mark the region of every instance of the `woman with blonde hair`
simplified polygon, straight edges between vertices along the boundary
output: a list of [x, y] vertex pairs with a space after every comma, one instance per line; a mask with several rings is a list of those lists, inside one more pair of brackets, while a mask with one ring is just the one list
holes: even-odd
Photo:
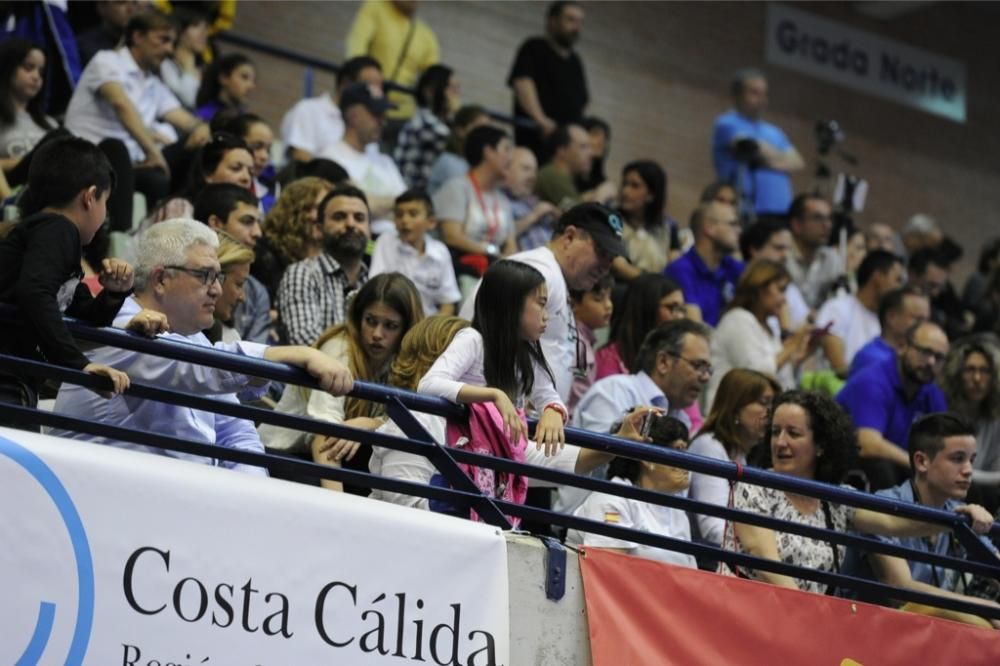
[[[772, 376], [753, 370], [735, 368], [726, 373], [719, 385], [712, 408], [697, 436], [688, 447], [689, 452], [719, 460], [746, 464], [749, 451], [764, 440], [772, 402], [781, 392], [781, 387]], [[692, 473], [690, 495], [693, 499], [726, 507], [729, 500], [729, 483], [723, 478], [701, 473]], [[725, 519], [698, 514], [695, 521], [701, 540], [717, 545], [722, 543]]]
[[[314, 345], [322, 352], [346, 364], [357, 380], [379, 383], [387, 383], [390, 368], [405, 333], [424, 316], [419, 294], [411, 281], [400, 273], [387, 273], [371, 278], [349, 302], [346, 322], [329, 328]], [[277, 406], [278, 411], [373, 431], [384, 423], [384, 409], [382, 405], [351, 397], [333, 397], [318, 391], [309, 391], [289, 384]], [[260, 429], [261, 439], [270, 448], [303, 453], [307, 450], [314, 462], [338, 466], [345, 461], [352, 461], [361, 446], [359, 442], [320, 435], [309, 435], [264, 424]], [[367, 455], [357, 457], [351, 467], [357, 469], [367, 469]], [[339, 488], [340, 484], [323, 482], [325, 486]]]
[[[415, 392], [420, 380], [449, 345], [457, 333], [471, 325], [469, 321], [453, 316], [433, 316], [424, 319], [413, 326], [403, 338], [398, 354], [391, 367], [388, 382], [393, 387]], [[395, 479], [427, 483], [435, 471], [434, 465], [425, 457], [374, 445], [369, 464], [371, 473]], [[429, 506], [427, 498], [406, 495], [373, 489], [370, 497], [393, 503], [427, 510]], [[411, 412], [436, 441], [445, 443], [445, 418], [418, 412]], [[407, 437], [392, 420], [387, 420], [378, 430], [383, 433], [403, 437]]]
[[278, 286], [289, 264], [321, 254], [323, 241], [322, 222], [319, 218], [318, 205], [334, 185], [325, 179], [310, 176], [293, 181], [286, 186], [268, 213], [262, 226], [263, 236], [256, 247], [258, 258], [252, 268], [252, 274], [266, 286], [272, 302], [276, 302]]
[[785, 290], [790, 282], [789, 273], [783, 265], [772, 260], [758, 259], [748, 264], [737, 284], [734, 296], [713, 335], [711, 345], [711, 361], [715, 371], [708, 388], [707, 404], [710, 410], [720, 381], [731, 368], [747, 368], [775, 376], [783, 388], [793, 388], [795, 384], [795, 371], [811, 351], [810, 336], [812, 324], [807, 322], [786, 339], [782, 340], [777, 319], [785, 303]]
[[221, 268], [222, 280], [222, 292], [215, 304], [215, 319], [212, 327], [204, 332], [211, 342], [235, 342], [242, 339], [236, 329], [231, 326], [234, 311], [239, 304], [245, 301], [246, 296], [244, 286], [250, 275], [250, 268], [255, 259], [254, 251], [223, 232], [218, 232], [219, 244], [217, 255]]

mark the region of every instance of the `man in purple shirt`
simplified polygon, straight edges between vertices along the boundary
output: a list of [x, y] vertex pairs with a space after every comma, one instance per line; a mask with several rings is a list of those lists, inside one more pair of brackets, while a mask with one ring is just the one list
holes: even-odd
[[908, 477], [910, 464], [906, 444], [912, 423], [923, 414], [947, 411], [947, 405], [943, 394], [934, 382], [937, 368], [942, 364], [949, 350], [949, 341], [944, 331], [932, 322], [927, 321], [916, 324], [907, 332], [904, 345], [896, 355], [859, 371], [851, 377], [837, 396], [837, 401], [851, 416], [857, 428], [862, 464], [873, 491], [897, 485]]
[[913, 287], [905, 287], [888, 292], [879, 303], [879, 319], [881, 327], [881, 335], [862, 347], [855, 356], [850, 366], [849, 377], [874, 364], [895, 356], [896, 352], [904, 347], [906, 342], [906, 332], [917, 323], [930, 320], [930, 305], [928, 297], [920, 290]]
[[729, 256], [738, 248], [740, 226], [735, 207], [714, 201], [701, 204], [691, 216], [690, 227], [695, 239], [694, 247], [665, 269], [665, 274], [681, 286], [686, 302], [698, 305], [701, 310], [703, 321], [713, 327], [718, 324], [726, 304], [732, 298], [736, 284], [743, 270], [743, 263]]

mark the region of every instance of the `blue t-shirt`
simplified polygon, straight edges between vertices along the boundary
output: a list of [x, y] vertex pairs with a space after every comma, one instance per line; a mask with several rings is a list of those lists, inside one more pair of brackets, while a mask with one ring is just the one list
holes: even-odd
[[837, 402], [849, 413], [858, 428], [869, 428], [877, 430], [889, 441], [903, 449], [907, 450], [908, 434], [912, 423], [922, 415], [946, 411], [948, 406], [941, 390], [933, 383], [923, 385], [911, 401], [906, 400], [895, 354], [856, 373], [850, 377], [836, 397]]
[[[884, 542], [923, 552], [931, 552], [941, 555], [948, 555], [962, 559], [966, 557], [966, 550], [950, 532], [940, 533], [932, 546], [929, 539], [922, 537], [892, 537], [877, 535], [866, 535]], [[954, 590], [956, 582], [957, 572], [920, 561], [908, 560], [909, 567], [912, 579], [947, 590]], [[865, 554], [857, 547], [848, 547], [841, 572], [847, 575], [875, 580], [876, 578]], [[905, 502], [916, 503], [913, 488], [909, 480], [897, 486], [879, 491], [874, 494]], [[949, 499], [942, 509], [946, 511], [953, 511], [965, 502]], [[993, 552], [997, 550], [986, 537], [980, 536], [981, 541]]]
[[[735, 184], [740, 164], [733, 156], [729, 148], [733, 141], [739, 138], [750, 138], [767, 143], [782, 153], [793, 146], [782, 130], [775, 125], [759, 120], [753, 120], [743, 116], [733, 109], [717, 117], [714, 130], [712, 152], [718, 180]], [[790, 178], [786, 172], [759, 166], [754, 172], [754, 176], [751, 180], [749, 169], [744, 172], [743, 192], [754, 195], [755, 211], [759, 214], [786, 214], [792, 201], [793, 196]]]
[[859, 349], [851, 363], [849, 370], [848, 377], [852, 376], [865, 368], [883, 361], [888, 358], [895, 357], [895, 350], [881, 337], [877, 337]]
[[736, 284], [744, 269], [744, 263], [730, 257], [724, 257], [716, 271], [711, 271], [694, 249], [692, 248], [665, 269], [664, 274], [676, 282], [682, 289], [686, 302], [696, 304], [700, 307], [704, 323], [713, 327], [717, 326], [725, 306], [733, 297]]

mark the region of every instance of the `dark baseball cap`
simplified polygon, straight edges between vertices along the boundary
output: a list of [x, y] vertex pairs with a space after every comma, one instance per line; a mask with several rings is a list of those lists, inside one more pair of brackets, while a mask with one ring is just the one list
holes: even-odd
[[387, 110], [398, 108], [377, 90], [364, 83], [355, 83], [344, 89], [340, 95], [339, 105], [342, 112], [346, 112], [349, 107], [359, 104], [363, 105], [376, 116], [382, 116]]
[[623, 240], [623, 221], [620, 215], [605, 206], [595, 203], [582, 203], [574, 206], [564, 213], [560, 219], [558, 225], [561, 230], [569, 226], [573, 226], [590, 234], [601, 252], [611, 257], [628, 256]]

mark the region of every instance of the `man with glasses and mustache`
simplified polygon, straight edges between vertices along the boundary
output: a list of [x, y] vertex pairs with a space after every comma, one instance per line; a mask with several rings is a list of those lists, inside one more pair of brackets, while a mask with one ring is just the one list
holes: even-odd
[[[704, 324], [685, 319], [664, 323], [651, 331], [644, 340], [637, 354], [638, 372], [631, 374], [615, 374], [596, 381], [581, 398], [574, 411], [572, 422], [573, 426], [604, 434], [616, 432], [625, 415], [641, 407], [653, 407], [680, 421], [690, 430], [691, 424], [690, 417], [683, 410], [697, 401], [710, 379], [713, 371], [710, 361], [710, 329]], [[561, 486], [554, 508], [566, 513], [572, 512], [584, 502], [589, 492], [576, 488]], [[590, 473], [597, 478], [604, 478], [607, 467], [601, 467]]]
[[936, 373], [950, 349], [946, 333], [937, 325], [926, 321], [915, 325], [907, 332], [904, 345], [895, 355], [859, 371], [851, 376], [837, 397], [838, 403], [851, 415], [857, 428], [862, 464], [872, 490], [879, 490], [897, 485], [909, 476], [910, 462], [906, 447], [911, 423], [924, 414], [946, 411], [947, 405], [943, 393], [935, 383]]
[[[221, 294], [224, 277], [216, 253], [218, 238], [215, 232], [193, 219], [172, 219], [156, 225], [139, 237], [133, 295], [126, 299], [113, 323], [115, 327], [142, 326], [145, 333], [171, 340], [301, 367], [317, 380], [322, 389], [341, 396], [353, 387], [352, 375], [344, 365], [310, 347], [273, 347], [245, 341], [211, 344], [202, 332], [212, 325], [216, 301]], [[265, 450], [251, 421], [133, 397], [126, 393], [107, 400], [82, 387], [63, 384], [56, 399], [55, 412], [82, 419], [142, 431], [166, 433], [186, 440], [259, 453]], [[267, 382], [242, 374], [112, 347], [102, 347], [89, 354], [95, 361], [126, 372], [134, 381], [236, 403], [238, 395], [263, 394]], [[267, 472], [261, 468], [55, 429], [49, 433], [59, 436], [96, 442], [266, 476]]]
[[346, 304], [350, 296], [368, 281], [369, 273], [363, 259], [370, 237], [370, 215], [366, 195], [359, 189], [350, 185], [340, 185], [330, 191], [319, 205], [319, 215], [323, 228], [323, 252], [317, 256], [291, 264], [279, 284], [277, 304], [279, 309], [283, 340], [293, 344], [312, 345], [328, 327], [345, 321]]

